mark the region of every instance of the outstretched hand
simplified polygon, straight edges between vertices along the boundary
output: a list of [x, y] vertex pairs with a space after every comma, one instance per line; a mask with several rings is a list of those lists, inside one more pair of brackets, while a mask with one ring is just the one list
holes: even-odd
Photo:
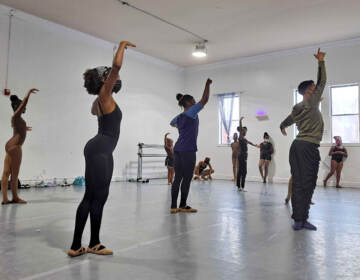
[[32, 127], [26, 127], [26, 131], [32, 131]]
[[128, 46], [132, 47], [136, 47], [136, 45], [128, 41], [123, 41], [121, 42], [120, 43], [120, 47], [127, 49]]
[[318, 50], [317, 54], [314, 54], [314, 57], [319, 61], [324, 61], [324, 58], [326, 54], [325, 52], [321, 52], [319, 47]]
[[136, 45], [130, 42], [126, 41], [122, 41], [119, 46], [113, 60], [113, 65], [117, 66], [117, 67], [121, 68], [123, 60], [124, 50], [128, 48], [126, 47], [136, 47]]
[[242, 117], [241, 116], [240, 121], [243, 121], [244, 117]]
[[28, 95], [32, 94], [36, 94], [39, 90], [35, 88], [33, 88], [28, 91]]
[[206, 82], [207, 86], [208, 85], [212, 84], [212, 80], [208, 78]]

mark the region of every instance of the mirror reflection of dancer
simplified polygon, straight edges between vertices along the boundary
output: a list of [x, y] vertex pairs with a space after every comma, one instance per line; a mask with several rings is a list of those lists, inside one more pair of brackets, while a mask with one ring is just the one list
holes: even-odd
[[[171, 121], [170, 125], [176, 127], [179, 132], [179, 136], [174, 148], [175, 179], [172, 185], [172, 200], [170, 213], [174, 214], [178, 212], [197, 212], [197, 210], [187, 205], [187, 198], [189, 193], [191, 181], [193, 177], [196, 162], [197, 140], [199, 124], [198, 114], [208, 102], [210, 93], [210, 86], [212, 82], [209, 78], [206, 82], [205, 88], [201, 99], [199, 103], [196, 103], [194, 98], [190, 95], [177, 94], [178, 105], [184, 108], [184, 112], [177, 116]], [[177, 202], [180, 185], [181, 183], [181, 198], [179, 208], [177, 208]]]
[[340, 185], [341, 173], [343, 168], [343, 164], [344, 158], [348, 158], [348, 154], [346, 148], [343, 146], [341, 137], [339, 136], [334, 136], [335, 142], [335, 146], [331, 147], [330, 151], [329, 152], [329, 156], [331, 156], [331, 169], [324, 181], [324, 187], [326, 187], [329, 179], [336, 171], [336, 188], [342, 188]]
[[247, 168], [248, 148], [248, 144], [255, 147], [259, 148], [260, 146], [254, 144], [246, 139], [245, 137], [247, 133], [247, 127], [243, 127], [242, 125], [242, 121], [245, 117], [241, 117], [240, 120], [238, 130], [240, 134], [239, 139], [239, 148], [240, 146], [238, 160], [239, 164], [237, 178], [236, 184], [238, 188], [239, 191], [244, 191], [247, 172]]
[[[214, 170], [212, 167], [210, 163], [210, 159], [211, 158], [207, 157], [203, 160], [205, 161], [200, 161], [196, 167], [195, 168], [195, 172], [194, 172], [196, 176], [195, 175], [194, 179], [204, 180], [208, 180], [208, 179], [212, 180], [211, 174], [215, 173], [214, 172]], [[210, 168], [207, 168], [208, 167]]]
[[[77, 209], [73, 242], [67, 254], [72, 257], [76, 257], [88, 253], [103, 255], [111, 255], [113, 252], [101, 244], [99, 236], [104, 204], [105, 205], [107, 199], [113, 171], [113, 152], [116, 147], [120, 133], [120, 126], [122, 118], [122, 113], [112, 96], [113, 92], [117, 93], [121, 88], [121, 81], [119, 75], [123, 60], [124, 53], [127, 47], [136, 47], [132, 43], [124, 41], [120, 43], [119, 47], [114, 57], [112, 66], [111, 68], [103, 66], [88, 70], [84, 74], [84, 86], [90, 94], [98, 96], [93, 103], [92, 114], [97, 116], [98, 120], [98, 134], [87, 142], [84, 151], [86, 167], [85, 168], [85, 177], [86, 185], [84, 197]], [[91, 230], [91, 236], [89, 246], [87, 250], [81, 246], [82, 236], [89, 214], [90, 214]]]
[[266, 183], [266, 181], [268, 174], [269, 165], [271, 161], [272, 155], [274, 152], [273, 146], [270, 140], [270, 136], [266, 131], [264, 134], [264, 140], [260, 145], [260, 153], [259, 170], [264, 183]]
[[290, 157], [291, 172], [293, 180], [292, 189], [292, 204], [293, 212], [292, 217], [295, 221], [293, 225], [293, 230], [299, 230], [303, 229], [316, 230], [316, 227], [307, 221], [308, 217], [310, 204], [317, 180], [320, 160], [319, 146], [323, 135], [324, 128], [324, 124], [321, 112], [319, 111], [319, 107], [326, 82], [326, 74], [324, 58], [326, 54], [319, 49], [315, 57], [318, 61], [318, 78], [316, 86], [312, 80], [301, 82], [298, 88], [298, 92], [304, 97], [302, 101], [294, 106], [291, 114], [281, 123], [280, 128], [283, 135], [287, 135], [285, 129], [296, 122], [299, 132], [290, 149]]
[[233, 177], [234, 176], [232, 180], [234, 182], [236, 181], [238, 169], [238, 159], [240, 146], [239, 145], [238, 138], [238, 134], [236, 133], [234, 133], [233, 138], [233, 142], [231, 143], [232, 155]]
[[166, 167], [167, 165], [168, 173], [168, 185], [171, 185], [173, 182], [174, 172], [175, 174], [174, 167], [174, 159], [173, 140], [167, 137], [171, 133], [166, 133], [164, 139], [164, 147], [167, 154], [167, 156], [165, 162]]
[[[22, 146], [26, 138], [27, 131], [31, 131], [33, 129], [31, 127], [27, 127], [26, 123], [21, 115], [25, 113], [27, 104], [31, 94], [34, 94], [39, 91], [36, 89], [31, 89], [25, 96], [24, 100], [21, 100], [15, 95], [10, 96], [11, 103], [14, 113], [11, 119], [11, 123], [13, 130], [13, 137], [6, 143], [5, 148], [6, 153], [4, 162], [4, 166], [1, 183], [2, 197], [2, 204], [15, 203], [19, 203], [23, 204], [27, 202], [23, 200], [18, 196], [18, 177], [20, 169], [22, 158]], [[11, 174], [11, 183], [12, 199], [10, 202], [7, 195], [8, 189], [8, 181]]]

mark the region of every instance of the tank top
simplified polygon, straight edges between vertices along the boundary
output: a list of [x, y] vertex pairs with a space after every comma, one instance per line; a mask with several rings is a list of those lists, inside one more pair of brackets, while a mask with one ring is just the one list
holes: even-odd
[[[102, 114], [102, 116], [98, 117], [98, 135], [105, 135], [110, 137], [114, 139], [114, 146], [116, 146], [120, 133], [120, 126], [122, 118], [122, 113], [120, 109], [116, 103], [116, 109], [115, 107], [114, 111], [109, 114]], [[102, 106], [99, 106], [101, 111], [102, 113], [101, 107]]]
[[266, 156], [270, 156], [272, 153], [272, 143], [268, 142], [264, 142], [260, 144], [260, 154]]

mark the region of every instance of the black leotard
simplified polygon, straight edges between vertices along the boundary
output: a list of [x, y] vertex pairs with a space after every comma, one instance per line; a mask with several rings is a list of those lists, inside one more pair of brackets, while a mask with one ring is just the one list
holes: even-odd
[[113, 170], [113, 158], [112, 154], [117, 144], [120, 132], [120, 125], [122, 118], [122, 113], [117, 105], [113, 112], [98, 117], [98, 134], [87, 142], [84, 151], [86, 166], [85, 175], [86, 187], [84, 197], [77, 210], [74, 237], [71, 248], [74, 250], [80, 249], [81, 245], [82, 234], [89, 214], [90, 212], [91, 228], [91, 238], [89, 247], [92, 247], [100, 243], [99, 234], [102, 216], [103, 208], [108, 196]]
[[[334, 160], [338, 163], [342, 162], [344, 157], [344, 155], [337, 154], [333, 154], [332, 156], [332, 160]], [[345, 152], [345, 148], [339, 148], [336, 146], [335, 145], [333, 152], [339, 152], [337, 151], [344, 152]]]
[[260, 144], [260, 159], [265, 160], [271, 160], [272, 150], [272, 143], [268, 142], [264, 142]]
[[207, 168], [207, 164], [203, 165], [200, 165], [199, 168], [199, 174], [201, 175], [202, 172]]

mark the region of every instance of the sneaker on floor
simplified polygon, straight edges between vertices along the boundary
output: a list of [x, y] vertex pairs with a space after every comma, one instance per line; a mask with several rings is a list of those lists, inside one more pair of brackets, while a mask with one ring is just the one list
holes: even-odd
[[195, 209], [189, 206], [184, 206], [186, 207], [181, 207], [177, 210], [180, 212], [191, 213], [196, 213], [197, 211], [197, 209]]
[[292, 226], [295, 231], [301, 230], [303, 227], [303, 222], [294, 222], [294, 224]]
[[307, 221], [306, 220], [303, 224], [303, 228], [308, 229], [306, 230], [311, 230], [315, 231], [317, 230], [316, 226], [315, 226]]
[[338, 189], [343, 187], [339, 185], [335, 187], [338, 188]]

